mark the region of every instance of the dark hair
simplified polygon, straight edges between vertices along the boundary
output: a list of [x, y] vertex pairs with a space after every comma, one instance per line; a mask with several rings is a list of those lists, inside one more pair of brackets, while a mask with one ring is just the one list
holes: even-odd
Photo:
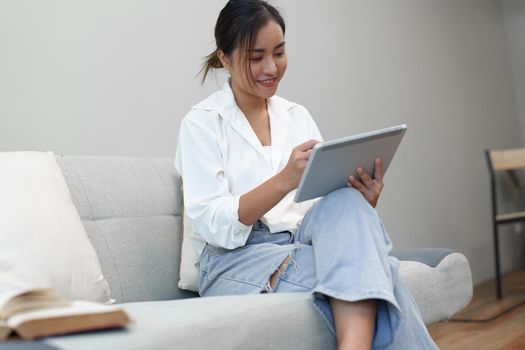
[[258, 31], [272, 19], [281, 27], [284, 35], [285, 31], [285, 23], [278, 10], [263, 0], [230, 0], [221, 11], [217, 20], [215, 28], [215, 32], [216, 50], [207, 56], [201, 70], [203, 74], [202, 84], [204, 82], [210, 70], [214, 68], [224, 68], [217, 55], [217, 50], [221, 49], [226, 55], [230, 55], [234, 49], [239, 48], [240, 52], [241, 63], [248, 73], [252, 84], [253, 78], [249, 70], [249, 63], [245, 56], [252, 50]]

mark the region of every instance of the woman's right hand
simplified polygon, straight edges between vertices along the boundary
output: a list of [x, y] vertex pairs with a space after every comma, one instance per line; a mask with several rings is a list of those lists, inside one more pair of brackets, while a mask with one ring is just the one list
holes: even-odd
[[322, 142], [320, 141], [312, 139], [300, 144], [293, 149], [287, 164], [279, 174], [281, 178], [281, 182], [287, 192], [291, 191], [298, 187], [301, 178], [312, 150], [315, 144]]

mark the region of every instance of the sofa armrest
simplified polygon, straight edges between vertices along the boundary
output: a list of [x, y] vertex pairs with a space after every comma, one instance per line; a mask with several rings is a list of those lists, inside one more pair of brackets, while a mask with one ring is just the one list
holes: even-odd
[[451, 318], [468, 304], [472, 298], [473, 292], [473, 284], [470, 266], [466, 257], [462, 254], [449, 249], [439, 248], [421, 248], [411, 250], [392, 252], [391, 255], [399, 259], [400, 263], [399, 273], [401, 278], [408, 287], [418, 306], [424, 321], [427, 325], [447, 320]]
[[450, 254], [454, 253], [454, 251], [450, 249], [444, 248], [417, 248], [417, 249], [394, 251], [389, 254], [395, 257], [401, 261], [413, 261], [420, 262], [427, 265], [431, 267], [437, 267], [444, 258]]

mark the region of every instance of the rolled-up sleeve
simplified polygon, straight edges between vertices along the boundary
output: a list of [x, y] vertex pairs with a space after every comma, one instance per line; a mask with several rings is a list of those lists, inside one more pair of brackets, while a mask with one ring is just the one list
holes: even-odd
[[218, 140], [217, 127], [204, 111], [193, 110], [183, 120], [180, 126], [178, 142], [175, 160], [175, 166], [183, 180], [184, 204], [185, 210], [191, 221], [193, 234], [212, 245], [229, 249], [233, 249], [244, 245], [253, 227], [245, 225], [239, 221], [238, 214], [240, 194], [233, 195], [224, 172], [223, 156], [220, 149]]

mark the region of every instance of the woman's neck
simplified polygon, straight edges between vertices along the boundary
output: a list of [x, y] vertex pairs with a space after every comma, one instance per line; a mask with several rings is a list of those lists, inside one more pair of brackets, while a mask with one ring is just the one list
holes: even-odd
[[267, 100], [264, 98], [248, 94], [235, 86], [235, 84], [231, 84], [232, 89], [236, 103], [241, 110], [245, 115], [248, 119], [248, 116], [260, 115], [261, 113], [266, 112], [267, 106]]

